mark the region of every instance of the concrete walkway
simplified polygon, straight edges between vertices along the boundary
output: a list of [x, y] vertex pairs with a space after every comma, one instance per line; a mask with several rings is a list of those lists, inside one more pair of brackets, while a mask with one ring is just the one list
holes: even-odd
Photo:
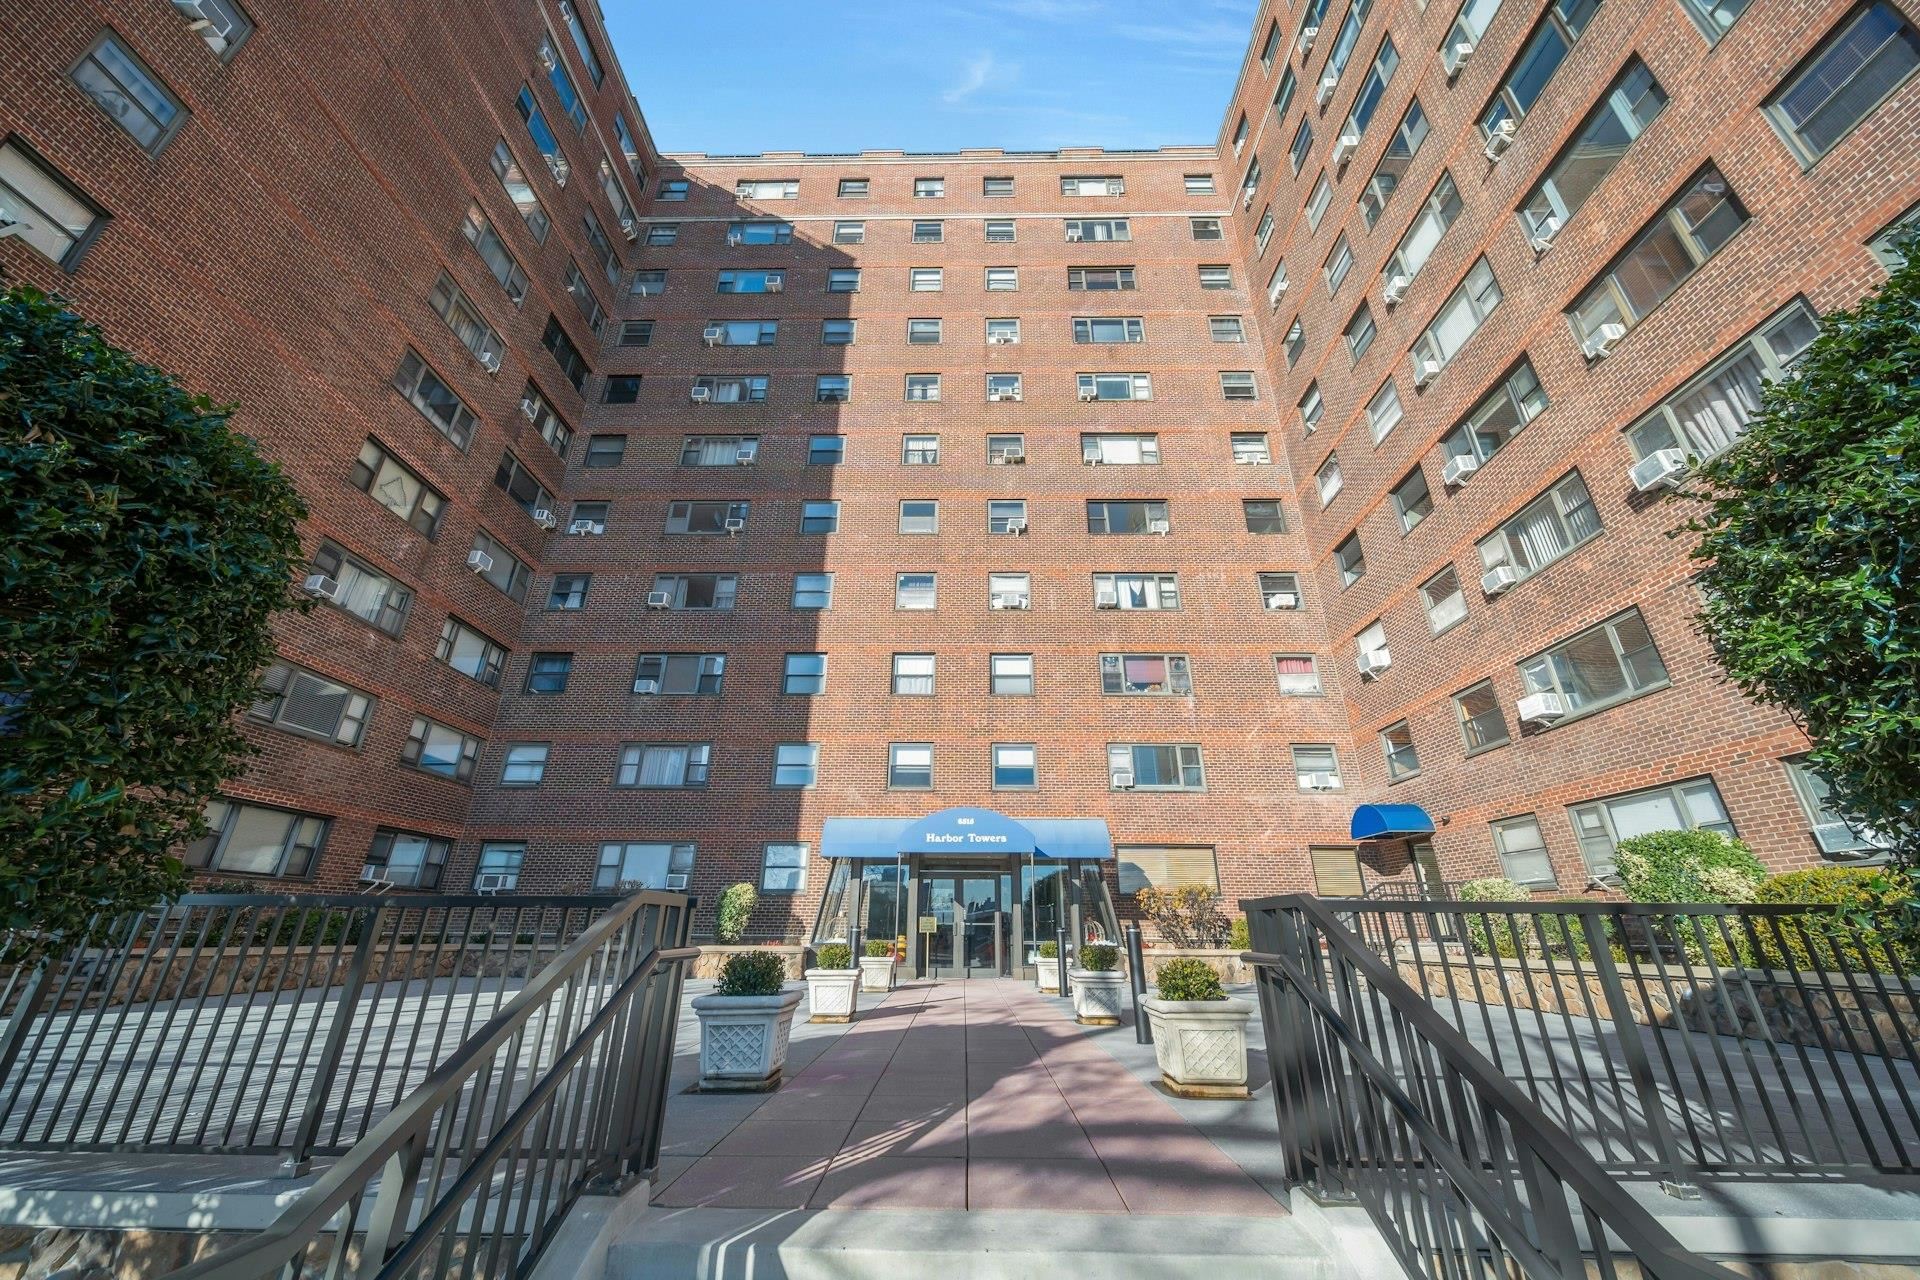
[[[846, 1027], [797, 1025], [788, 1081], [768, 1095], [704, 1095], [685, 1092], [689, 1079], [679, 1078], [668, 1105], [665, 1154], [652, 1201], [660, 1207], [847, 1210], [942, 1210], [1279, 1217], [1287, 1212], [1256, 1178], [1196, 1125], [1199, 1116], [1237, 1122], [1244, 1111], [1263, 1106], [1270, 1126], [1272, 1099], [1176, 1104], [1073, 1022], [1064, 1001], [1041, 998], [1025, 982], [989, 981], [908, 984], [885, 997], [865, 996], [858, 1020]], [[1133, 1048], [1130, 1026], [1105, 1031], [1122, 1033]]]

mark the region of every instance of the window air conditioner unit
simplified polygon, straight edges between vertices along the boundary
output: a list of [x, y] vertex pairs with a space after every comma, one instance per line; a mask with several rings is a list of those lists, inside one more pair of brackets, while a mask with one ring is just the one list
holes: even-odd
[[333, 600], [338, 598], [340, 588], [338, 582], [329, 576], [317, 573], [308, 576], [303, 583], [303, 590], [308, 596], [320, 599]]
[[738, 230], [729, 232], [727, 241], [730, 246], [736, 247], [744, 244], [744, 234]]
[[481, 362], [489, 374], [498, 374], [503, 366], [503, 358], [500, 352], [488, 351], [480, 355]]
[[589, 536], [598, 535], [604, 532], [604, 526], [590, 519], [576, 519], [570, 523], [567, 531], [569, 535], [580, 536]]
[[694, 386], [691, 390], [691, 401], [698, 403], [705, 403], [710, 401], [712, 393], [710, 387]]
[[548, 158], [547, 163], [556, 185], [564, 187], [570, 175], [570, 164], [563, 157], [555, 156]]
[[1291, 592], [1270, 592], [1265, 595], [1265, 607], [1270, 610], [1290, 610], [1296, 608], [1299, 602], [1298, 594]]
[[1069, 226], [1065, 231], [1065, 239], [1069, 242], [1077, 242], [1082, 240], [1083, 234], [1081, 228]]
[[531, 517], [538, 527], [547, 530], [551, 530], [557, 526], [557, 520], [551, 511], [544, 508], [536, 508], [531, 513]]
[[726, 533], [730, 535], [736, 534], [744, 530], [746, 526], [746, 520], [736, 517], [729, 517], [723, 521], [723, 527]]
[[1257, 192], [1257, 188], [1250, 185], [1244, 189], [1243, 198], [1243, 208], [1249, 209], [1254, 201]]
[[1104, 465], [1105, 461], [1104, 457], [1096, 453], [1083, 456], [1083, 461], [1084, 465], [1093, 466]]
[[1105, 183], [1105, 190], [1107, 195], [1112, 196], [1118, 196], [1124, 194], [1124, 181], [1112, 180]]
[[1297, 777], [1298, 785], [1304, 790], [1319, 792], [1338, 790], [1340, 783], [1338, 775], [1330, 772], [1301, 773]]
[[755, 462], [757, 454], [755, 449], [747, 447], [742, 447], [736, 450], [734, 461], [736, 465], [750, 465]]
[[1135, 774], [1130, 770], [1112, 770], [1110, 776], [1112, 789], [1121, 790], [1129, 790], [1135, 787]]
[[1463, 484], [1480, 466], [1479, 459], [1470, 455], [1452, 457], [1443, 467], [1442, 474], [1443, 484], [1456, 487]]
[[505, 873], [487, 872], [476, 875], [475, 892], [479, 894], [490, 895], [501, 893], [513, 887], [510, 876]]
[[783, 279], [775, 278], [771, 278], [766, 281], [765, 291], [769, 293], [778, 293], [783, 291], [784, 285]]
[[1489, 162], [1497, 162], [1511, 146], [1518, 123], [1510, 118], [1500, 123], [1489, 137], [1484, 150], [1484, 155]]
[[1673, 487], [1687, 473], [1688, 466], [1686, 453], [1678, 448], [1669, 448], [1656, 451], [1634, 465], [1630, 470], [1630, 477], [1637, 491], [1646, 492], [1665, 487]]
[[490, 570], [493, 566], [494, 562], [492, 557], [483, 551], [474, 549], [467, 558], [467, 567], [477, 573], [483, 573]]
[[1290, 281], [1280, 280], [1269, 287], [1269, 298], [1276, 307], [1280, 300], [1286, 294]]
[[1490, 597], [1498, 595], [1508, 590], [1518, 582], [1519, 576], [1517, 569], [1508, 564], [1499, 564], [1486, 571], [1481, 578], [1481, 584], [1484, 594]]
[[1566, 709], [1562, 696], [1558, 692], [1547, 691], [1524, 695], [1517, 703], [1518, 716], [1522, 724], [1549, 724], [1564, 716]]
[[1110, 588], [1096, 591], [1095, 605], [1097, 609], [1118, 609], [1117, 593]]
[[1027, 522], [1023, 519], [1015, 519], [1007, 521], [1004, 527], [1007, 533], [1014, 535], [1024, 534], [1027, 529]]
[[558, 63], [551, 49], [543, 46], [538, 53], [538, 59], [544, 70], [552, 71]]
[[1318, 26], [1308, 26], [1301, 29], [1297, 39], [1297, 48], [1303, 54], [1311, 51], [1317, 39], [1319, 29]]
[[1357, 658], [1357, 669], [1362, 676], [1373, 676], [1389, 668], [1391, 664], [1390, 651], [1385, 648], [1362, 651]]
[[1388, 280], [1383, 290], [1383, 299], [1389, 305], [1397, 304], [1403, 299], [1410, 286], [1410, 279], [1404, 273], [1395, 273]]
[[1098, 392], [1093, 389], [1082, 389], [1079, 393], [1079, 400], [1084, 403], [1097, 401], [1099, 398]]
[[659, 693], [659, 681], [650, 679], [641, 679], [634, 682], [633, 689], [634, 694], [650, 695]]
[[1009, 333], [990, 333], [987, 338], [988, 345], [1005, 345], [1014, 343], [1014, 336]]
[[1530, 238], [1530, 244], [1537, 255], [1545, 253], [1551, 246], [1561, 224], [1558, 217], [1549, 215], [1542, 223], [1534, 236]]
[[391, 881], [387, 878], [385, 866], [375, 865], [365, 865], [362, 869], [359, 879], [362, 884], [380, 885], [391, 887]]
[[1626, 327], [1619, 323], [1610, 323], [1601, 326], [1585, 346], [1585, 352], [1588, 357], [1596, 360], [1605, 358], [1626, 334]]
[[1448, 79], [1455, 77], [1474, 52], [1475, 46], [1472, 41], [1461, 41], [1449, 45], [1442, 52], [1443, 68]]
[[1332, 152], [1332, 159], [1334, 166], [1344, 165], [1357, 149], [1360, 140], [1357, 134], [1349, 133], [1342, 133], [1337, 139]]
[[1844, 822], [1832, 822], [1814, 825], [1812, 832], [1817, 845], [1823, 853], [1832, 854], [1856, 853], [1864, 856], [1871, 851], [1860, 848], [1863, 842], [1871, 844], [1872, 840], [1871, 832], [1857, 831]]
[[671, 594], [666, 591], [650, 591], [646, 598], [646, 606], [650, 609], [667, 609], [671, 607]]
[[1439, 361], [1429, 358], [1416, 361], [1415, 387], [1424, 387], [1436, 377], [1443, 367]]
[[637, 223], [632, 219], [622, 219], [619, 224], [624, 239], [630, 243], [638, 241], [640, 233]]
[[708, 346], [718, 345], [725, 338], [725, 329], [720, 326], [709, 326], [703, 330], [703, 342]]
[[1029, 596], [1021, 594], [1002, 593], [994, 595], [990, 602], [990, 608], [997, 610], [1024, 610], [1028, 608]]
[[530, 420], [537, 420], [539, 408], [538, 402], [531, 396], [523, 396], [519, 405], [521, 412]]
[[1327, 105], [1337, 88], [1338, 84], [1338, 74], [1329, 73], [1320, 80], [1316, 93], [1316, 104], [1322, 107]]
[[1159, 535], [1167, 535], [1170, 531], [1170, 522], [1163, 520], [1153, 520], [1148, 522], [1147, 529], [1149, 533]]
[[999, 459], [1002, 464], [1009, 465], [1022, 465], [1027, 461], [1023, 446], [1007, 449], [1002, 452]]
[[1002, 402], [1011, 401], [1016, 399], [1014, 393], [1007, 391], [991, 391], [988, 396], [989, 402]]
[[668, 873], [665, 878], [665, 888], [670, 891], [683, 891], [689, 886], [689, 873]]

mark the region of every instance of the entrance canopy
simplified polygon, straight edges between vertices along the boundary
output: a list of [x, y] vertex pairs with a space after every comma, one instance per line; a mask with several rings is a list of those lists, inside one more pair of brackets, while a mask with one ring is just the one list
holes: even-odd
[[1391, 839], [1433, 834], [1436, 826], [1422, 806], [1410, 804], [1359, 805], [1352, 817], [1349, 837], [1356, 840]]
[[1112, 859], [1113, 849], [1108, 825], [1100, 819], [1017, 819], [983, 808], [955, 807], [918, 818], [829, 818], [823, 823], [820, 853], [826, 859], [877, 860], [892, 861], [903, 855], [976, 856], [990, 857], [1025, 856], [1059, 859]]

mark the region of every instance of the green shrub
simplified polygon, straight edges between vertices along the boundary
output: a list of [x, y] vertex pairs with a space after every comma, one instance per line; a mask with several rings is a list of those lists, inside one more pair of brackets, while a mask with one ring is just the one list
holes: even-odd
[[783, 958], [772, 950], [754, 949], [730, 955], [721, 967], [716, 994], [723, 996], [763, 996], [779, 994], [785, 981], [785, 966]]
[[744, 935], [746, 926], [757, 903], [758, 892], [752, 883], [740, 882], [727, 887], [722, 893], [717, 904], [715, 930], [717, 940], [724, 944], [738, 943]]
[[1038, 954], [1040, 958], [1049, 959], [1056, 959], [1059, 953], [1057, 941], [1043, 941], [1038, 944]]
[[[1525, 948], [1516, 937], [1515, 923], [1504, 916], [1492, 914], [1469, 914], [1466, 926], [1470, 946], [1478, 954], [1514, 958], [1520, 955]], [[1493, 903], [1510, 902], [1527, 903], [1532, 898], [1526, 889], [1509, 879], [1495, 876], [1470, 880], [1460, 885], [1457, 896], [1460, 901]]]
[[[1535, 921], [1526, 921], [1528, 950], [1537, 952], [1543, 949], [1552, 956], [1586, 961], [1591, 955], [1583, 917], [1569, 913], [1538, 916]], [[1585, 903], [1592, 900], [1579, 895], [1553, 899], [1554, 903]]]
[[1242, 916], [1234, 919], [1230, 928], [1227, 945], [1231, 949], [1238, 951], [1250, 951], [1249, 924], [1246, 918]]
[[1159, 999], [1170, 1001], [1215, 1001], [1227, 999], [1218, 975], [1205, 961], [1190, 957], [1170, 960], [1158, 968], [1156, 976], [1156, 987]]
[[827, 943], [816, 948], [816, 967], [825, 970], [847, 970], [854, 967], [851, 949], [846, 943]]
[[1114, 944], [1104, 943], [1090, 943], [1081, 948], [1080, 955], [1081, 966], [1085, 971], [1098, 972], [1109, 972], [1117, 969], [1119, 956], [1118, 948]]
[[894, 952], [894, 945], [891, 941], [883, 939], [867, 939], [864, 945], [864, 953], [867, 958], [884, 958], [891, 957]]
[[1823, 867], [1775, 875], [1762, 882], [1754, 896], [1755, 902], [1816, 904], [1832, 907], [1831, 912], [1781, 918], [1777, 928], [1766, 918], [1753, 919], [1752, 927], [1759, 940], [1758, 960], [1768, 966], [1801, 969], [1832, 969], [1837, 961], [1842, 969], [1883, 972], [1896, 964], [1910, 976], [1920, 964], [1920, 910], [1912, 877], [1893, 868]]
[[1765, 869], [1744, 843], [1723, 834], [1705, 830], [1657, 831], [1619, 841], [1615, 865], [1624, 890], [1632, 901], [1646, 903], [1725, 903], [1750, 901], [1758, 884], [1766, 877]]

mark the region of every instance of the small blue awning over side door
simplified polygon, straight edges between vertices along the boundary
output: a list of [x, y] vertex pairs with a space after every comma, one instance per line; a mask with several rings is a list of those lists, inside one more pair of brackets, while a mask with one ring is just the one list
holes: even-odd
[[1350, 838], [1357, 840], [1392, 839], [1432, 834], [1435, 830], [1434, 822], [1422, 806], [1410, 804], [1359, 805], [1353, 816], [1350, 828]]

